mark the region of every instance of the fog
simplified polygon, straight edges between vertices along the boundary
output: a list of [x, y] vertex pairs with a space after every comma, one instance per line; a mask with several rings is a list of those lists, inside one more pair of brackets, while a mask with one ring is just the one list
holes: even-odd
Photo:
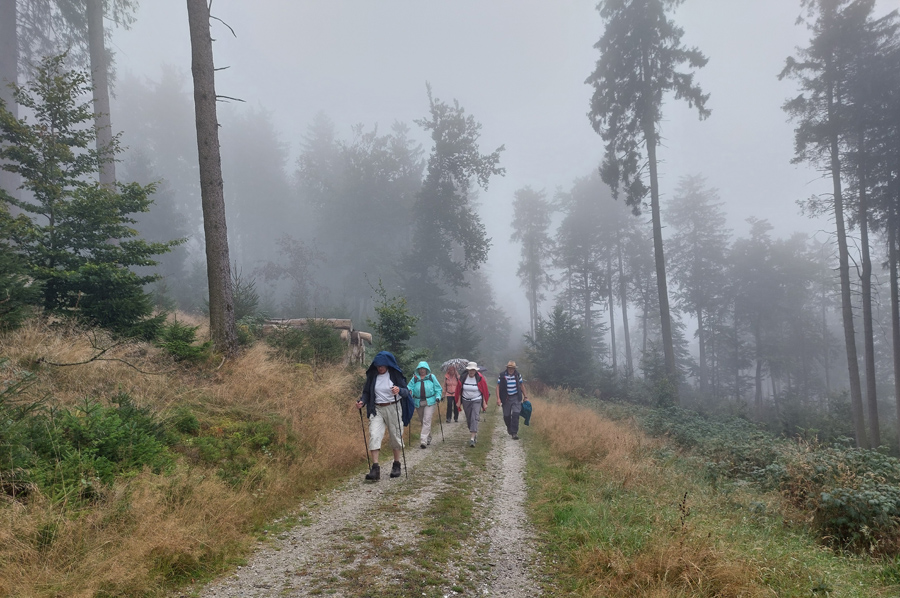
[[[234, 36], [222, 22], [212, 21], [217, 66], [229, 68], [217, 74], [217, 92], [246, 101], [230, 108], [233, 114], [259, 107], [270, 110], [280, 138], [290, 147], [287, 168], [292, 171], [300, 140], [317, 113], [323, 110], [334, 122], [339, 136], [349, 136], [351, 126], [358, 123], [386, 131], [395, 120], [411, 124], [411, 134], [428, 150], [428, 136], [411, 122], [427, 113], [426, 81], [431, 83], [438, 98], [457, 101], [483, 125], [481, 143], [483, 152], [504, 145], [501, 161], [507, 176], [495, 179], [480, 197], [482, 217], [493, 243], [486, 270], [503, 297], [502, 306], [523, 331], [528, 308], [515, 274], [519, 248], [508, 244], [513, 191], [526, 185], [552, 193], [595, 170], [602, 157], [602, 143], [586, 118], [591, 88], [583, 83], [599, 56], [593, 47], [602, 31], [602, 21], [592, 2], [517, 0], [434, 2], [269, 2], [215, 2], [212, 13], [234, 30]], [[738, 234], [745, 234], [747, 217], [769, 219], [778, 235], [829, 228], [800, 214], [795, 202], [828, 188], [808, 165], [792, 166], [793, 128], [780, 106], [796, 92], [793, 82], [776, 79], [786, 58], [809, 39], [805, 27], [794, 24], [800, 7], [784, 0], [691, 0], [674, 13], [676, 22], [685, 29], [685, 44], [699, 47], [711, 60], [696, 76], [710, 97], [711, 118], [701, 122], [683, 103], [666, 102], [660, 172], [663, 202], [670, 196], [680, 176], [703, 173], [711, 187], [717, 188], [728, 212], [728, 226]], [[177, 0], [143, 2], [132, 30], [115, 29], [113, 47], [120, 73], [156, 81], [167, 64], [189, 76], [190, 52], [185, 5]], [[235, 182], [225, 171], [226, 189]]]
[[[270, 0], [263, 2], [214, 2], [212, 26], [217, 72], [224, 173], [233, 258], [239, 267], [259, 279], [261, 264], [276, 257], [278, 237], [287, 232], [312, 248], [335, 246], [314, 223], [302, 192], [296, 191], [298, 161], [318, 118], [328, 117], [338, 141], [350, 142], [364, 131], [387, 135], [397, 123], [406, 124], [412, 144], [420, 146], [423, 164], [432, 146], [430, 134], [414, 122], [429, 115], [428, 84], [438, 100], [458, 104], [482, 126], [478, 143], [483, 154], [503, 146], [499, 159], [506, 176], [494, 176], [476, 195], [479, 214], [492, 243], [483, 271], [493, 294], [476, 300], [496, 304], [509, 319], [497, 321], [509, 331], [510, 352], [520, 351], [522, 333], [529, 329], [529, 306], [517, 272], [521, 246], [510, 242], [514, 192], [528, 186], [552, 199], [573, 190], [576, 181], [596, 174], [604, 147], [587, 116], [592, 89], [585, 81], [599, 59], [595, 45], [604, 26], [593, 2], [513, 0], [402, 3], [333, 1], [295, 2]], [[796, 22], [801, 10], [797, 3], [783, 0], [691, 0], [674, 12], [674, 21], [685, 30], [683, 42], [701, 50], [710, 61], [696, 76], [713, 114], [701, 122], [694, 110], [670, 97], [665, 100], [659, 163], [662, 204], [665, 208], [683, 177], [700, 175], [717, 195], [725, 214], [724, 229], [732, 239], [750, 234], [748, 219], [768, 220], [774, 238], [787, 238], [797, 231], [831, 243], [833, 226], [828, 219], [802, 216], [797, 202], [830, 191], [830, 182], [807, 164], [792, 165], [794, 128], [781, 106], [798, 92], [794, 81], [777, 79], [787, 58], [809, 42], [809, 30]], [[178, 0], [143, 1], [130, 29], [108, 22], [117, 73], [112, 119], [114, 130], [124, 130], [124, 176], [145, 182], [160, 180], [156, 210], [174, 210], [180, 215], [169, 236], [189, 239], [162, 268], [193, 268], [188, 280], [202, 287], [202, 249], [190, 80], [190, 45], [185, 4]], [[357, 283], [363, 294], [375, 289], [366, 261], [324, 255], [318, 271], [299, 273], [313, 282], [301, 291], [314, 297], [325, 288]], [[263, 290], [266, 311], [281, 316], [300, 316], [298, 304], [323, 309], [322, 303], [286, 303], [284, 285]], [[372, 302], [341, 303], [341, 296], [323, 299], [334, 308], [348, 307], [358, 321], [371, 314]], [[362, 231], [371, 219], [370, 213], [340, 214]], [[549, 289], [540, 309], [546, 316], [562, 289]], [[681, 312], [691, 344], [694, 315]], [[876, 12], [886, 14], [892, 3], [881, 0]], [[641, 310], [629, 307], [632, 318]]]

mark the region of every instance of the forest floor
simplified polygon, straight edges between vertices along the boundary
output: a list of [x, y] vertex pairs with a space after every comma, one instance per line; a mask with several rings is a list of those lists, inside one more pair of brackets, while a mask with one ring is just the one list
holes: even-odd
[[189, 594], [210, 598], [297, 596], [366, 596], [379, 597], [440, 596], [539, 596], [539, 581], [533, 578], [541, 570], [533, 529], [526, 518], [525, 453], [523, 445], [527, 440], [514, 441], [507, 435], [499, 409], [492, 407], [482, 418], [476, 448], [467, 447], [469, 435], [464, 420], [442, 425], [434, 418], [431, 445], [423, 451], [415, 437], [405, 456], [408, 475], [390, 479], [390, 451], [382, 450], [382, 478], [378, 483], [365, 482], [362, 472], [279, 521], [245, 564], [229, 575]]

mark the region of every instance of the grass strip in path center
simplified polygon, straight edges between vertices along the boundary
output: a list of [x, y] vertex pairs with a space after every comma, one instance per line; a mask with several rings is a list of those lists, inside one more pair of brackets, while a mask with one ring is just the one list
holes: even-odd
[[475, 448], [468, 447], [468, 436], [462, 428], [451, 433], [445, 429], [446, 442], [433, 442], [427, 450], [431, 452], [410, 471], [408, 481], [387, 493], [371, 508], [374, 515], [363, 530], [345, 530], [344, 539], [336, 548], [342, 556], [343, 565], [338, 574], [319, 579], [313, 594], [338, 593], [347, 596], [378, 596], [382, 598], [397, 598], [415, 596], [442, 598], [450, 593], [472, 595], [479, 580], [472, 577], [473, 563], [483, 560], [483, 539], [477, 536], [483, 522], [482, 506], [478, 504], [480, 492], [478, 486], [486, 483], [484, 474], [496, 414], [483, 419]]

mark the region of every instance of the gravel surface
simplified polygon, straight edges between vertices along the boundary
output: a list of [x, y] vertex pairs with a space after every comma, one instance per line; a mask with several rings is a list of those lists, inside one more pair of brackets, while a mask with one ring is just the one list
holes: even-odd
[[[390, 463], [382, 463], [382, 479], [376, 483], [365, 483], [361, 472], [336, 489], [297, 509], [298, 525], [261, 544], [245, 566], [203, 588], [199, 595], [205, 598], [337, 596], [409, 596], [407, 588], [416, 587], [416, 596], [541, 596], [532, 572], [540, 571], [534, 536], [524, 512], [526, 489], [524, 480], [526, 431], [522, 440], [513, 441], [506, 433], [499, 408], [491, 406], [479, 433], [479, 444], [490, 441], [491, 446], [484, 464], [467, 453], [468, 432], [463, 421], [444, 425], [444, 443], [437, 420], [433, 426], [434, 441], [427, 449], [406, 448], [406, 459], [409, 477], [389, 478]], [[437, 567], [420, 545], [434, 521], [423, 513], [439, 498], [459, 494], [462, 487], [474, 504], [470, 521], [462, 521], [468, 540], [448, 546]]]

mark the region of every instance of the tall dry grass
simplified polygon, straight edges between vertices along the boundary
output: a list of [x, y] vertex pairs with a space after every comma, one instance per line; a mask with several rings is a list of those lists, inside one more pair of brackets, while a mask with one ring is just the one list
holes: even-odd
[[658, 442], [645, 436], [633, 426], [620, 422], [615, 422], [602, 417], [594, 411], [578, 405], [571, 400], [569, 390], [547, 389], [544, 397], [533, 401], [536, 416], [534, 427], [550, 446], [553, 452], [574, 462], [602, 468], [621, 482], [623, 486], [652, 483], [659, 472], [647, 457], [650, 452], [659, 446]]
[[[651, 506], [642, 516], [655, 521], [653, 535], [637, 549], [599, 540], [604, 534], [591, 535], [591, 530], [579, 535], [579, 540], [565, 539], [561, 542], [571, 551], [567, 574], [579, 581], [579, 595], [609, 598], [640, 596], [658, 598], [689, 597], [760, 597], [774, 595], [763, 583], [763, 573], [757, 563], [751, 563], [737, 555], [716, 537], [715, 523], [704, 520], [704, 510], [716, 507], [697, 503], [703, 499], [691, 496], [692, 506], [683, 505], [682, 519], [673, 521], [662, 514], [678, 506], [667, 501], [688, 486], [675, 473], [660, 466], [650, 455], [660, 445], [627, 422], [608, 420], [592, 410], [572, 402], [567, 391], [550, 389], [543, 398], [533, 399], [534, 409], [533, 427], [554, 455], [571, 464], [596, 470], [606, 499], [597, 498], [600, 488], [595, 491], [591, 504], [582, 506], [586, 512], [609, 511], [624, 503], [631, 509], [638, 500]], [[579, 493], [571, 489], [557, 488], [547, 495], [572, 497]], [[622, 514], [622, 521], [613, 526], [626, 526], [629, 515]]]
[[146, 471], [134, 477], [117, 481], [96, 503], [76, 511], [36, 495], [24, 503], [5, 498], [0, 506], [0, 595], [22, 597], [79, 596], [151, 596], [163, 594], [174, 583], [189, 581], [196, 575], [208, 575], [241, 558], [255, 541], [254, 528], [295, 507], [300, 499], [359, 466], [365, 458], [354, 404], [361, 372], [338, 368], [313, 370], [277, 360], [265, 345], [259, 343], [233, 360], [196, 367], [179, 366], [157, 348], [143, 343], [129, 343], [107, 351], [102, 357], [122, 361], [94, 361], [81, 365], [48, 365], [87, 361], [111, 342], [75, 327], [53, 326], [45, 322], [31, 322], [18, 332], [0, 337], [0, 356], [10, 359], [13, 369], [33, 369], [38, 376], [19, 401], [46, 397], [65, 405], [86, 397], [105, 398], [127, 391], [139, 405], [148, 405], [164, 416], [179, 405], [190, 405], [214, 415], [269, 417], [280, 423], [281, 440], [296, 439], [294, 454], [260, 460], [239, 488], [219, 480], [213, 468], [181, 462], [164, 475]]

